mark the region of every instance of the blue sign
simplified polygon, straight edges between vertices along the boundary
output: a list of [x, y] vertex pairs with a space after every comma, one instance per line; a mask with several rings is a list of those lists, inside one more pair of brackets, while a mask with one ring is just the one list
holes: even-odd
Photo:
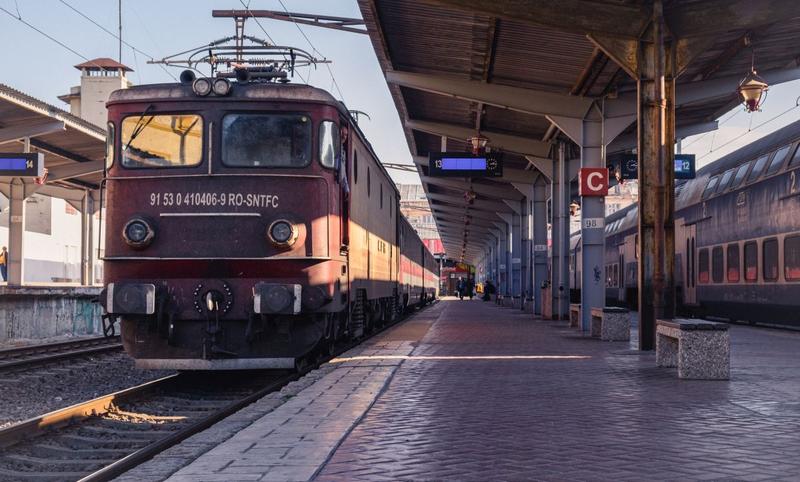
[[0, 153], [0, 177], [42, 177], [44, 174], [44, 157], [42, 153]]
[[429, 156], [429, 164], [428, 171], [430, 176], [435, 177], [502, 177], [502, 161], [499, 153], [489, 153], [481, 155], [474, 155], [470, 153], [459, 152], [457, 153], [436, 153], [432, 152]]
[[[622, 154], [608, 158], [608, 167], [611, 171], [611, 178], [617, 177], [623, 180], [638, 179], [638, 156], [635, 154]], [[694, 179], [696, 176], [696, 160], [694, 154], [674, 154], [674, 171], [676, 180], [683, 179]]]

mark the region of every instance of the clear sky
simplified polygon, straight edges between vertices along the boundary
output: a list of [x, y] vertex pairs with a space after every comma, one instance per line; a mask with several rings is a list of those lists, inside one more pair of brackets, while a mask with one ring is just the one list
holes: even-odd
[[[383, 162], [411, 164], [411, 159], [398, 117], [368, 36], [301, 25], [302, 30], [323, 56], [333, 61], [330, 67], [341, 90], [341, 96], [333, 84], [325, 66], [301, 73], [314, 85], [323, 88], [344, 99], [349, 108], [367, 112], [372, 120], [361, 120], [361, 125]], [[243, 9], [240, 0], [123, 0], [123, 38], [138, 49], [159, 58], [233, 34], [233, 20], [211, 18], [211, 9]], [[72, 67], [84, 60], [0, 11], [0, 39], [5, 48], [0, 81], [59, 107], [68, 107], [56, 98], [79, 83], [79, 73]], [[117, 57], [117, 40], [70, 9], [66, 2], [110, 30], [117, 32], [117, 0], [0, 0], [0, 6], [34, 25], [89, 59], [99, 57]], [[763, 112], [750, 115], [738, 108], [722, 116], [724, 123], [718, 132], [683, 140], [683, 152], [696, 153], [701, 166], [792, 121], [800, 119], [800, 108], [795, 108], [800, 90], [800, 81], [772, 87]], [[288, 10], [351, 17], [361, 17], [355, 0], [282, 0]], [[158, 66], [146, 64], [147, 58], [124, 47], [123, 62], [135, 70], [129, 77], [136, 84], [172, 81]], [[261, 24], [277, 43], [312, 50], [293, 23], [261, 19]], [[243, 0], [253, 9], [283, 10], [279, 0]], [[419, 182], [416, 174], [391, 171], [397, 182]], [[264, 33], [253, 20], [247, 20], [246, 34], [264, 38]], [[757, 129], [749, 130], [785, 112], [781, 116]]]

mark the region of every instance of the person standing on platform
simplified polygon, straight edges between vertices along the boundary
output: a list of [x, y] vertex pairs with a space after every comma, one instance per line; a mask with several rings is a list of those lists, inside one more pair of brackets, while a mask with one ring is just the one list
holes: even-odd
[[470, 300], [472, 300], [474, 295], [474, 282], [471, 278], [466, 281], [466, 288], [467, 296], [468, 296]]
[[5, 283], [7, 280], [8, 256], [7, 247], [3, 246], [0, 252], [0, 275], [2, 275], [2, 279]]
[[460, 300], [463, 300], [465, 293], [466, 287], [466, 283], [464, 279], [465, 278], [459, 278], [459, 280], [457, 283], [457, 290]]

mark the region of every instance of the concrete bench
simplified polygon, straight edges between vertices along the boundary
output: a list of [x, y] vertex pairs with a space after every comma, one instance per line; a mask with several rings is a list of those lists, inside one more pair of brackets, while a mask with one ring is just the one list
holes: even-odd
[[581, 304], [570, 304], [570, 308], [569, 325], [570, 328], [581, 328]]
[[591, 308], [591, 337], [598, 337], [604, 341], [630, 341], [630, 314], [628, 309], [616, 307], [605, 307], [603, 308]]
[[728, 330], [728, 324], [696, 319], [680, 319], [666, 320], [658, 319], [656, 329], [656, 350], [657, 366], [662, 367], [678, 367], [678, 378], [689, 379], [721, 379], [726, 380], [730, 378], [730, 336]]

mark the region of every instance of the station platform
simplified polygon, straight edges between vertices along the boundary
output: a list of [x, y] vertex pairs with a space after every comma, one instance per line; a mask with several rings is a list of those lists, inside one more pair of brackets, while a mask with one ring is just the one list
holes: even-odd
[[301, 390], [261, 401], [120, 478], [124, 480], [216, 481], [276, 480], [798, 480], [800, 470], [800, 333], [742, 326], [731, 326], [731, 381], [680, 381], [674, 369], [656, 367], [655, 353], [634, 351], [630, 342], [601, 342], [566, 326], [567, 322], [532, 319], [532, 315], [486, 302], [445, 299], [312, 373]]

